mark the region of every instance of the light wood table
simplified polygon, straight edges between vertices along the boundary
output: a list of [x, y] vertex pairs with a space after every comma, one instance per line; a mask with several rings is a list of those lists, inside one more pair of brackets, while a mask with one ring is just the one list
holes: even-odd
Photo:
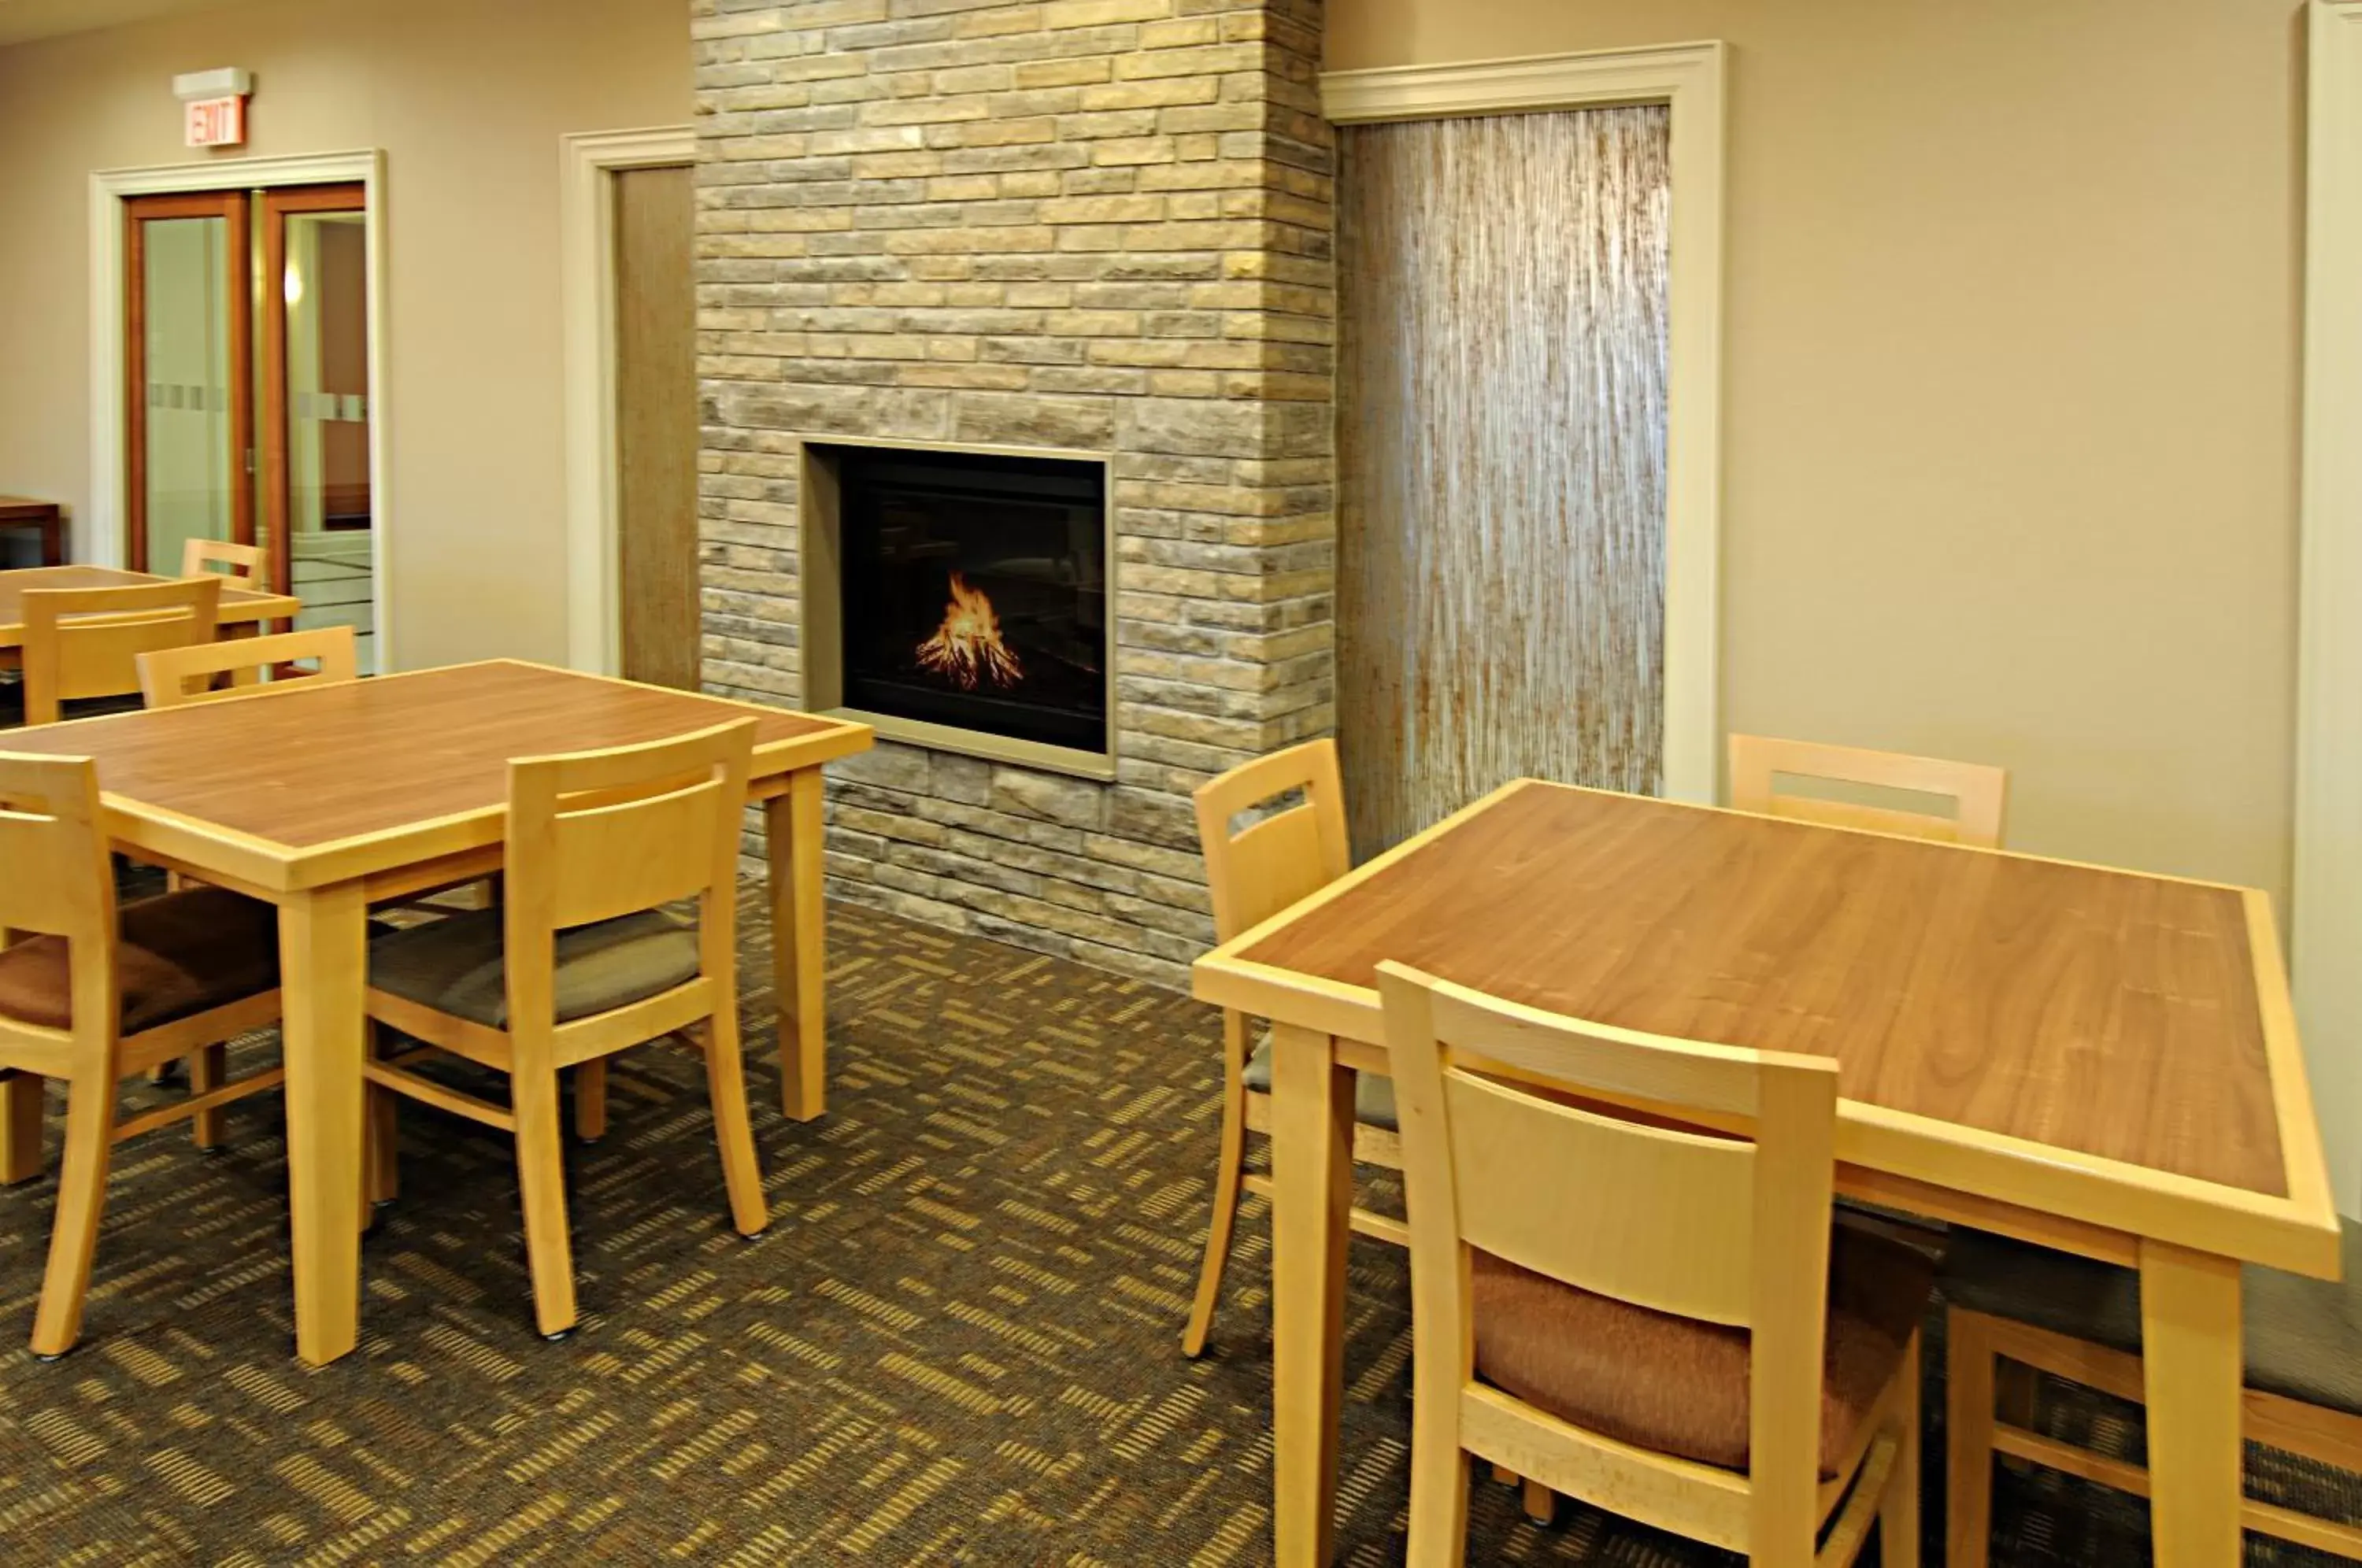
[[58, 503], [21, 497], [0, 495], [0, 531], [11, 529], [32, 529], [38, 534], [42, 566], [53, 567], [64, 564], [66, 554], [62, 511]]
[[[69, 590], [136, 586], [176, 580], [159, 575], [90, 566], [50, 566], [0, 571], [0, 669], [17, 668], [24, 634], [23, 593], [29, 590]], [[226, 635], [251, 635], [272, 622], [290, 620], [303, 608], [298, 598], [226, 585], [220, 598], [217, 623]]]
[[70, 722], [0, 734], [0, 749], [95, 757], [112, 839], [140, 858], [273, 903], [279, 909], [297, 1354], [315, 1365], [346, 1354], [357, 1342], [367, 907], [371, 903], [491, 874], [502, 867], [509, 757], [630, 745], [751, 714], [759, 720], [750, 796], [766, 809], [784, 1111], [804, 1120], [822, 1112], [824, 1055], [821, 765], [870, 746], [868, 726], [512, 661], [492, 661], [331, 685], [299, 683], [193, 706]]
[[2241, 1262], [2335, 1278], [2339, 1236], [2268, 900], [2263, 893], [1520, 780], [1198, 960], [1196, 995], [1274, 1021], [1275, 1533], [1278, 1562], [1292, 1567], [1329, 1561], [1341, 1386], [1341, 1347], [1355, 1070], [1386, 1070], [1374, 966], [1389, 958], [1522, 1002], [1593, 1021], [1703, 1041], [1834, 1056], [1840, 1066], [1839, 1190], [1932, 1218], [1964, 1222], [2140, 1269], [2157, 1561], [2164, 1568], [2222, 1568], [2239, 1560]]

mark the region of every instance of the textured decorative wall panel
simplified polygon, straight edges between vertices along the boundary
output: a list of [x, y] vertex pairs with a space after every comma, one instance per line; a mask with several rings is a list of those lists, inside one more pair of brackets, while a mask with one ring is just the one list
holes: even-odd
[[1355, 126], [1340, 133], [1339, 720], [1357, 852], [1374, 853], [1519, 774], [1653, 792], [1661, 776], [1667, 322], [1668, 114], [1657, 106]]

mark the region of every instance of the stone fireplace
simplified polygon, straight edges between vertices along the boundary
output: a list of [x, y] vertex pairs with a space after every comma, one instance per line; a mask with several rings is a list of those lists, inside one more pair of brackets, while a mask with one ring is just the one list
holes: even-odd
[[831, 894], [1177, 985], [1211, 933], [1188, 792], [1215, 771], [1333, 728], [1331, 138], [1318, 108], [1319, 0], [696, 0], [705, 685], [735, 697], [879, 715], [878, 749], [831, 771]]

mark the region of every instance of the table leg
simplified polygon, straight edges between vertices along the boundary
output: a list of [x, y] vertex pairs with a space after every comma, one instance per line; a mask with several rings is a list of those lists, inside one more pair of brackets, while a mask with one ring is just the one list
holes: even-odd
[[357, 1342], [363, 1116], [362, 1059], [365, 1046], [366, 907], [361, 886], [352, 883], [289, 895], [280, 911], [287, 1142], [298, 1358], [313, 1365], [324, 1364], [351, 1351]]
[[1355, 1071], [1338, 1064], [1333, 1038], [1283, 1024], [1275, 1027], [1270, 1151], [1274, 1176], [1273, 1261], [1275, 1559], [1281, 1568], [1313, 1568], [1330, 1560], [1341, 1402], [1344, 1297], [1352, 1200]]
[[2239, 1266], [2233, 1261], [2152, 1241], [2141, 1242], [2141, 1305], [2155, 1562], [2158, 1568], [2232, 1568], [2241, 1558], [2243, 1354]]
[[792, 772], [787, 791], [765, 802], [772, 934], [774, 993], [778, 1012], [778, 1041], [784, 1114], [793, 1121], [811, 1121], [824, 1112], [825, 1039], [822, 774], [815, 766]]

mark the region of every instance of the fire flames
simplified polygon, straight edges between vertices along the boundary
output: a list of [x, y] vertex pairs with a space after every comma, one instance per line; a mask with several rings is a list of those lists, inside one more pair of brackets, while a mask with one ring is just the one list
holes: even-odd
[[996, 613], [987, 594], [970, 588], [960, 572], [950, 575], [951, 598], [943, 622], [934, 634], [917, 646], [916, 657], [922, 667], [942, 675], [965, 690], [974, 690], [983, 679], [1000, 687], [1014, 686], [1023, 676], [1017, 654], [1002, 639]]

